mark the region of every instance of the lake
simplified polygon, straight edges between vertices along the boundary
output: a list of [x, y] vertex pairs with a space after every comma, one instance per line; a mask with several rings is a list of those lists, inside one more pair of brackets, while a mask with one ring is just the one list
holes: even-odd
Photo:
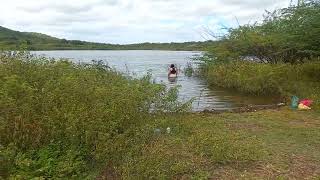
[[85, 62], [89, 63], [93, 60], [101, 60], [117, 70], [135, 77], [141, 77], [148, 74], [148, 72], [152, 74], [153, 80], [157, 83], [161, 83], [166, 84], [168, 88], [178, 86], [180, 86], [179, 93], [179, 99], [182, 101], [186, 101], [194, 97], [195, 99], [192, 105], [192, 111], [215, 110], [226, 110], [240, 107], [248, 105], [264, 105], [275, 104], [276, 100], [274, 98], [266, 97], [250, 97], [228, 90], [217, 87], [209, 87], [205, 80], [198, 77], [187, 77], [181, 72], [175, 82], [170, 82], [167, 77], [168, 66], [171, 64], [176, 64], [179, 69], [183, 70], [187, 63], [192, 61], [193, 57], [201, 56], [202, 52], [180, 51], [167, 51], [145, 50], [123, 50], [119, 51], [107, 50], [68, 50], [66, 51], [33, 51], [32, 53], [49, 57], [58, 58], [67, 58], [74, 62]]

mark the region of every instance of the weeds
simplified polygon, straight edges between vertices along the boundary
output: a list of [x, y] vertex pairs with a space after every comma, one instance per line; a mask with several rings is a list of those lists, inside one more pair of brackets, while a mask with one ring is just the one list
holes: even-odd
[[122, 176], [127, 179], [136, 179], [154, 178], [158, 179], [185, 178], [198, 178], [209, 179], [212, 167], [228, 165], [237, 166], [250, 166], [254, 161], [261, 160], [265, 157], [266, 152], [262, 147], [262, 143], [255, 137], [248, 137], [246, 133], [239, 131], [229, 131], [222, 121], [216, 120], [207, 121], [199, 116], [187, 115], [172, 115], [165, 117], [158, 117], [157, 126], [162, 127], [170, 126], [172, 129], [172, 134], [163, 134], [158, 137], [151, 140], [151, 143], [147, 144], [142, 151], [142, 153], [135, 156], [121, 166], [122, 172]]
[[184, 72], [185, 76], [190, 77], [193, 75], [194, 71], [194, 70], [193, 66], [191, 62], [188, 62], [186, 65], [185, 69], [184, 67]]
[[151, 106], [161, 107], [164, 111], [167, 107], [172, 111], [185, 109], [184, 107], [175, 104], [175, 91], [167, 93], [163, 86], [150, 83], [149, 77], [138, 79], [128, 78], [111, 69], [100, 61], [89, 64], [75, 64], [65, 60], [58, 61], [41, 57], [35, 57], [28, 53], [19, 53], [3, 52], [0, 57], [0, 122], [1, 152], [9, 152], [12, 156], [2, 155], [8, 168], [4, 174], [12, 178], [21, 176], [32, 177], [71, 177], [85, 174], [89, 170], [85, 167], [94, 167], [87, 165], [93, 163], [98, 167], [106, 162], [119, 163], [123, 157], [149, 138], [148, 133], [139, 135], [145, 125], [153, 121], [149, 113]]
[[320, 64], [317, 62], [309, 62], [302, 64], [295, 65], [285, 64], [265, 64], [243, 61], [239, 61], [230, 63], [214, 64], [206, 67], [206, 76], [209, 84], [227, 88], [234, 89], [250, 94], [257, 95], [262, 95], [271, 94], [286, 97], [294, 95], [305, 98], [310, 98], [316, 101], [316, 105], [319, 105], [320, 96], [319, 95], [320, 85], [319, 80]]

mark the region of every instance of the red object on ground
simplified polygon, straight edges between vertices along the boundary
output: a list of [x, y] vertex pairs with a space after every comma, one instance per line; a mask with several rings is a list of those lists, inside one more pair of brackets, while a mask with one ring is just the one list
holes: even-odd
[[299, 102], [306, 106], [310, 107], [313, 102], [312, 100], [308, 99], [304, 99]]

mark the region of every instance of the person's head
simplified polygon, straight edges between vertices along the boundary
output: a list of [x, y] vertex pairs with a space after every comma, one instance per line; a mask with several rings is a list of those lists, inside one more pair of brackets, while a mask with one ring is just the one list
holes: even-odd
[[173, 68], [175, 67], [174, 64], [171, 64], [170, 67]]

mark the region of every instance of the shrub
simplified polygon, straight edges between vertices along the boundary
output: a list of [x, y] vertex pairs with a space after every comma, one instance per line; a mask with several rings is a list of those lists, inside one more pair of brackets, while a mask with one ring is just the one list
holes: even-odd
[[[120, 162], [124, 154], [130, 153], [130, 149], [146, 140], [147, 136], [138, 135], [146, 124], [151, 120], [149, 113], [151, 107], [158, 103], [166, 104], [167, 93], [164, 86], [151, 84], [148, 77], [140, 79], [134, 79], [128, 78], [111, 69], [101, 62], [93, 62], [93, 64], [75, 64], [65, 60], [56, 60], [40, 57], [34, 57], [28, 53], [6, 52], [0, 55], [0, 123], [1, 151], [6, 149], [10, 146], [14, 147], [13, 156], [3, 156], [8, 167], [6, 174], [14, 177], [22, 173], [37, 177], [72, 176], [85, 170], [83, 164], [93, 162], [97, 165], [107, 162]], [[18, 162], [31, 162], [28, 167]], [[174, 104], [175, 99], [171, 99], [169, 104]], [[32, 175], [27, 173], [35, 171]], [[50, 160], [54, 164], [48, 164]], [[67, 172], [63, 172], [62, 166]]]
[[292, 6], [276, 10], [272, 12], [267, 12], [264, 17], [264, 20], [260, 23], [242, 25], [236, 28], [229, 28], [227, 33], [221, 38], [212, 45], [214, 46], [207, 47], [208, 52], [215, 56], [216, 59], [220, 61], [226, 61], [242, 59], [252, 59], [260, 62], [276, 64], [277, 63], [292, 63], [292, 64], [304, 62], [313, 58], [320, 56], [319, 41], [318, 37], [320, 34], [320, 29], [318, 28], [320, 25], [320, 2], [317, 0], [308, 0], [303, 3], [296, 6]]

